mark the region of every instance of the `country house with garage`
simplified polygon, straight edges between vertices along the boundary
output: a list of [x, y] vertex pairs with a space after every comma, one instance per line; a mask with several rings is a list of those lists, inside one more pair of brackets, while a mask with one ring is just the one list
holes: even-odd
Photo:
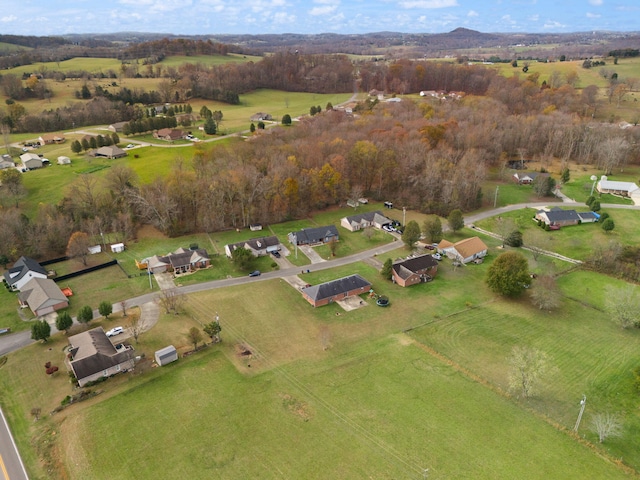
[[550, 209], [541, 209], [536, 212], [535, 219], [541, 221], [547, 225], [552, 226], [557, 226], [559, 227], [579, 224], [581, 220], [578, 214], [575, 210], [565, 210], [558, 207], [554, 207]]
[[602, 176], [600, 180], [597, 183], [596, 188], [599, 193], [606, 193], [629, 198], [636, 198], [640, 197], [640, 188], [635, 182], [614, 181], [608, 180], [607, 176]]
[[357, 274], [345, 277], [317, 285], [305, 287], [301, 289], [303, 297], [312, 305], [315, 307], [323, 306], [345, 298], [362, 294], [368, 292], [371, 288], [371, 284], [365, 279]]
[[153, 135], [155, 138], [171, 142], [177, 140], [182, 139], [185, 135], [183, 131], [179, 129], [166, 128], [162, 128], [153, 133]]
[[128, 155], [126, 151], [114, 145], [109, 146], [104, 146], [99, 148], [91, 154], [95, 157], [99, 157], [111, 159], [114, 159], [126, 157]]
[[4, 280], [12, 290], [21, 290], [23, 286], [33, 278], [47, 278], [47, 271], [36, 261], [28, 257], [22, 256], [14, 263], [15, 264], [3, 273]]
[[65, 137], [61, 134], [48, 133], [42, 135], [38, 138], [38, 142], [42, 145], [59, 144], [65, 142]]
[[339, 239], [339, 234], [337, 229], [334, 225], [302, 229], [301, 231], [291, 232], [288, 235], [289, 242], [294, 245], [318, 245], [340, 240]]
[[177, 274], [192, 272], [202, 268], [207, 268], [210, 264], [210, 257], [206, 249], [185, 249], [180, 246], [176, 251], [163, 256], [155, 255], [145, 260], [137, 267], [148, 268], [151, 273], [161, 273], [171, 271]]
[[376, 228], [381, 229], [383, 225], [390, 224], [391, 220], [383, 215], [380, 211], [375, 211], [344, 217], [341, 220], [341, 226], [352, 232], [353, 232], [372, 226]]
[[25, 284], [18, 295], [18, 300], [22, 306], [28, 306], [33, 313], [37, 316], [46, 315], [67, 307], [69, 303], [68, 299], [55, 282], [51, 279], [45, 278], [34, 277]]
[[121, 344], [116, 348], [107, 336], [102, 327], [98, 327], [69, 337], [69, 356], [66, 361], [74, 374], [81, 388], [85, 385], [102, 377], [108, 377], [135, 368], [135, 353], [132, 346]]
[[479, 262], [488, 254], [488, 248], [484, 242], [478, 237], [471, 237], [455, 243], [443, 240], [438, 244], [438, 251], [445, 253], [448, 258], [466, 264], [474, 261]]
[[272, 252], [281, 250], [280, 242], [276, 236], [270, 236], [268, 237], [263, 237], [255, 238], [232, 244], [225, 245], [225, 254], [231, 259], [233, 251], [239, 248], [244, 248], [250, 251], [255, 257], [266, 255]]
[[429, 282], [435, 277], [438, 267], [438, 262], [430, 253], [422, 255], [396, 262], [392, 266], [392, 281], [397, 284], [403, 287], [407, 287], [418, 283]]

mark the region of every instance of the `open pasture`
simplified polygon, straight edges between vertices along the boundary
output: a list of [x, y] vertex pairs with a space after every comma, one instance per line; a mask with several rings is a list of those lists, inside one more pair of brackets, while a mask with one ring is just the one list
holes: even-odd
[[[51, 423], [56, 432], [56, 448], [71, 477], [118, 478], [189, 474], [190, 478], [246, 478], [254, 475], [263, 478], [419, 478], [426, 467], [435, 478], [627, 478], [623, 471], [544, 419], [543, 414], [570, 430], [577, 412], [576, 403], [584, 391], [594, 409], [601, 405], [618, 406], [613, 390], [626, 383], [618, 373], [638, 357], [638, 337], [630, 337], [593, 314], [585, 320], [585, 312], [569, 301], [557, 315], [545, 317], [523, 303], [493, 301], [448, 317], [429, 314], [430, 304], [449, 304], [439, 294], [463, 297], [449, 305], [453, 314], [476, 279], [463, 279], [458, 287], [432, 291], [441, 281], [443, 287], [452, 283], [441, 278], [416, 290], [397, 287], [375, 279], [372, 268], [357, 263], [352, 270], [374, 281], [376, 290], [391, 294], [392, 306], [384, 310], [371, 305], [346, 313], [337, 304], [313, 310], [296, 290], [280, 279], [190, 296], [185, 317], [162, 317], [163, 341], [171, 341], [171, 326], [182, 333], [184, 321], [209, 322], [216, 311], [220, 314], [223, 342], [177, 363], [109, 386], [105, 396], [65, 411], [63, 424], [53, 417]], [[510, 346], [525, 343], [547, 350], [559, 371], [552, 376], [540, 397], [524, 403], [501, 395]], [[400, 333], [413, 309], [423, 311], [427, 324], [405, 335]], [[157, 347], [153, 330], [141, 338], [140, 352]], [[632, 454], [614, 439], [605, 444], [626, 459]], [[252, 355], [238, 356], [237, 344], [243, 344]], [[12, 374], [0, 381], [9, 388], [16, 379]], [[174, 340], [184, 346], [180, 332]], [[261, 301], [246, 302], [248, 295]], [[405, 295], [400, 302], [395, 290]], [[15, 415], [27, 414], [16, 407]]]

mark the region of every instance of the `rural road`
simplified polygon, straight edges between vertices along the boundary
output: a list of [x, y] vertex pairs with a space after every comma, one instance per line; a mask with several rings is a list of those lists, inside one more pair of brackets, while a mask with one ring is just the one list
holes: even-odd
[[27, 474], [3, 413], [0, 408], [0, 480], [28, 480]]
[[[373, 256], [384, 254], [400, 247], [401, 243], [396, 238], [390, 243], [362, 252], [342, 258], [314, 263], [303, 268], [295, 266], [265, 273], [258, 277], [243, 276], [206, 282], [177, 288], [179, 292], [186, 294], [239, 285], [251, 282], [255, 282], [298, 275], [306, 269], [314, 271], [329, 269], [365, 260]], [[2, 476], [0, 480], [20, 480], [28, 478], [3, 416], [0, 423], [0, 472]], [[468, 227], [480, 220], [504, 213], [524, 208], [541, 208], [545, 206], [582, 206], [583, 204], [570, 201], [565, 197], [563, 202], [532, 203], [511, 205], [473, 214], [465, 217], [465, 223]], [[35, 342], [30, 337], [30, 331], [23, 331], [0, 337], [0, 356], [20, 349]], [[154, 291], [125, 301], [128, 308], [153, 304], [159, 291]], [[640, 210], [640, 206], [632, 205], [603, 204], [602, 208], [611, 208]], [[114, 312], [122, 310], [120, 303], [115, 303], [113, 307]], [[52, 334], [58, 332], [53, 325]]]
[[[300, 274], [302, 267], [293, 267], [265, 273], [258, 277], [252, 277], [244, 276], [206, 282], [187, 286], [179, 287], [178, 291], [185, 294], [238, 285], [250, 282], [263, 281], [276, 278], [281, 278]], [[584, 204], [571, 201], [565, 197], [563, 202], [548, 202], [515, 204], [476, 213], [465, 217], [465, 224], [470, 227], [477, 221], [504, 213], [525, 208], [537, 208], [559, 206], [584, 206]], [[399, 247], [399, 243], [395, 241], [376, 248], [355, 254], [347, 257], [315, 263], [305, 267], [314, 271], [330, 269], [338, 266], [342, 266], [364, 260], [373, 256], [391, 251]], [[17, 333], [0, 336], [0, 356], [20, 349], [35, 342], [30, 338], [30, 331], [22, 331]], [[158, 290], [126, 300], [127, 308], [141, 306], [155, 300]], [[602, 208], [615, 209], [640, 210], [640, 206], [636, 205], [602, 204]], [[121, 311], [121, 306], [119, 302], [113, 305], [113, 312]], [[57, 332], [54, 325], [52, 327], [52, 335]], [[100, 316], [96, 312], [94, 316]], [[566, 261], [573, 261], [571, 258]]]

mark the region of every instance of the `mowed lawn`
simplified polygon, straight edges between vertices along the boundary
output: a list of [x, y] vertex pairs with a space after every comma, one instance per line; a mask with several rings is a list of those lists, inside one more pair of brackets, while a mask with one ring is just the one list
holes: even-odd
[[[516, 403], [469, 379], [404, 334], [398, 333], [399, 313], [370, 306], [337, 316], [338, 306], [330, 311], [314, 310], [288, 285], [276, 281], [191, 296], [187, 316], [204, 320], [220, 307], [223, 342], [179, 363], [130, 380], [127, 389], [91, 406], [78, 405], [59, 428], [60, 441], [70, 478], [153, 478], [164, 477], [215, 478], [419, 478], [424, 467], [436, 478], [627, 478], [619, 469]], [[250, 357], [238, 357], [234, 346], [241, 342], [253, 352]], [[324, 350], [323, 331], [328, 330], [328, 348]], [[262, 300], [258, 302], [242, 301], [248, 295]]]
[[[52, 442], [52, 456], [65, 464], [69, 478], [252, 478], [419, 478], [426, 467], [434, 478], [628, 478], [623, 471], [553, 424], [571, 430], [582, 393], [588, 395], [588, 408], [580, 433], [592, 442], [596, 441], [587, 424], [594, 412], [607, 411], [624, 414], [625, 437], [606, 441], [603, 452], [637, 465], [637, 415], [633, 407], [630, 369], [640, 361], [638, 332], [622, 332], [596, 311], [567, 299], [560, 311], [546, 316], [523, 301], [510, 302], [494, 299], [482, 282], [487, 264], [455, 269], [443, 260], [436, 281], [404, 289], [381, 279], [374, 267], [363, 263], [303, 275], [311, 284], [357, 272], [372, 282], [375, 291], [389, 296], [393, 304], [384, 310], [365, 297], [366, 306], [349, 312], [334, 304], [314, 310], [285, 280], [273, 280], [190, 295], [183, 316], [164, 315], [157, 327], [142, 336], [136, 349], [150, 358], [159, 346], [174, 343], [182, 352], [189, 348], [185, 335], [188, 326], [210, 322], [219, 313], [223, 343], [164, 367], [140, 375], [117, 377], [99, 387], [106, 394], [36, 424], [33, 436]], [[50, 396], [38, 364], [25, 371], [14, 361], [0, 377], [0, 397], [9, 410], [30, 465], [35, 457], [29, 445], [31, 398], [40, 398], [49, 409], [66, 394], [58, 376]], [[555, 369], [539, 396], [526, 403], [498, 393], [506, 381], [506, 360], [512, 346], [525, 344], [546, 350]], [[22, 362], [35, 353], [40, 364], [49, 350], [37, 344], [18, 353]], [[49, 353], [55, 364], [64, 356], [58, 342]], [[252, 355], [238, 355], [240, 344]], [[566, 283], [585, 282], [582, 276]], [[403, 329], [418, 327], [405, 335]], [[30, 392], [39, 387], [39, 397]]]

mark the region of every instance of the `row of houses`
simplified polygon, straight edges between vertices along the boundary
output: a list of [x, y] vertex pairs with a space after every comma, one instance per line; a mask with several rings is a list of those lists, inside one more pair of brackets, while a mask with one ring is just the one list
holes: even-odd
[[69, 303], [68, 298], [57, 285], [54, 281], [48, 278], [47, 271], [36, 261], [28, 257], [23, 256], [15, 262], [13, 266], [6, 270], [3, 275], [3, 280], [11, 291], [19, 291], [18, 300], [21, 306], [30, 308], [34, 315], [39, 316], [45, 315], [59, 310], [68, 307]]

